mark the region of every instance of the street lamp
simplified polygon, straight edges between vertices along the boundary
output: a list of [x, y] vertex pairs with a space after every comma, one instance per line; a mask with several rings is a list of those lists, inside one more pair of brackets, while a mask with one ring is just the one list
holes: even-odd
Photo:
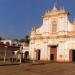
[[4, 54], [4, 62], [6, 62], [6, 56], [7, 46], [3, 46], [5, 47]]
[[22, 62], [22, 53], [23, 47], [21, 45], [19, 52], [19, 58], [21, 64]]

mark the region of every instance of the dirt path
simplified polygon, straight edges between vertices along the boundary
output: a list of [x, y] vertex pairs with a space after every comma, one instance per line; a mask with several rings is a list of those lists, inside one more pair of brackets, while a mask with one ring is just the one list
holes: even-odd
[[10, 65], [0, 66], [0, 75], [75, 75], [75, 63], [55, 63], [41, 64], [35, 65], [27, 63], [23, 63], [25, 64], [15, 65]]

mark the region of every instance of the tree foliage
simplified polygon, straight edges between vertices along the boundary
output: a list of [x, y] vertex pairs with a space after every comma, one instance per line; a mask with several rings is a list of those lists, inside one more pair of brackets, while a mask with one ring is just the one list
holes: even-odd
[[25, 42], [27, 46], [28, 44], [29, 46], [29, 40], [30, 42], [29, 37], [27, 34], [25, 37], [26, 38], [20, 39], [20, 42]]

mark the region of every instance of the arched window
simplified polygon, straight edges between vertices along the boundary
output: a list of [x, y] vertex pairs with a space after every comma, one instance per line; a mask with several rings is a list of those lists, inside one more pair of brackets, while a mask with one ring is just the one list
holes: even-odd
[[29, 52], [27, 50], [24, 54], [24, 58], [27, 60], [29, 57]]
[[56, 21], [53, 21], [52, 24], [52, 32], [56, 32], [57, 30], [57, 25]]
[[9, 46], [11, 44], [9, 42], [5, 42], [7, 43], [5, 44]]

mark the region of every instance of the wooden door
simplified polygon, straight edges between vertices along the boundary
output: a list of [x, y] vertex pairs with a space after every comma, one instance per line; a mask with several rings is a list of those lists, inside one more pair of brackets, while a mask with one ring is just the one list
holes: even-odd
[[69, 61], [72, 62], [72, 50], [69, 50]]
[[36, 50], [36, 60], [40, 60], [40, 50], [38, 50], [40, 49]]
[[51, 46], [50, 51], [50, 60], [52, 61], [56, 61], [57, 57], [57, 46]]

